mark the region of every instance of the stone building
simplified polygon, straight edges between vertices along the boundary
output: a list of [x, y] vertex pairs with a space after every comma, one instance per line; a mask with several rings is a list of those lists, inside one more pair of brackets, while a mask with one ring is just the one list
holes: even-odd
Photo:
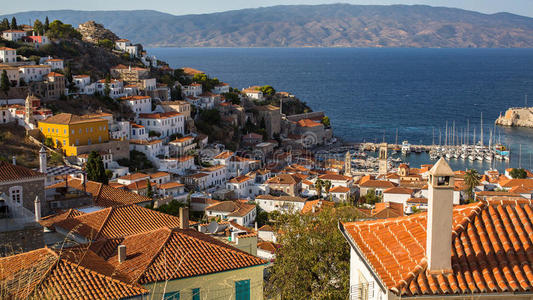
[[48, 213], [44, 202], [45, 196], [44, 189], [46, 175], [24, 167], [15, 165], [7, 162], [0, 162], [0, 193], [4, 198], [6, 203], [14, 206], [9, 208], [13, 210], [20, 206], [34, 213], [35, 213], [35, 198], [38, 197], [42, 201], [39, 207], [44, 216]]
[[275, 134], [279, 134], [281, 131], [281, 115], [279, 107], [271, 105], [264, 106], [258, 106], [255, 108], [258, 112], [258, 120], [259, 124], [263, 120], [265, 121], [266, 129], [268, 137], [272, 139]]

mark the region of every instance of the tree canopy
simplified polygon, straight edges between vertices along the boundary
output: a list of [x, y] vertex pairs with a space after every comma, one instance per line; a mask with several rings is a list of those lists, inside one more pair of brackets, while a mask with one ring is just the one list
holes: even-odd
[[474, 169], [469, 169], [466, 173], [464, 177], [465, 187], [465, 191], [467, 195], [469, 201], [473, 201], [474, 197], [474, 188], [479, 185], [481, 177], [478, 172], [478, 171]]
[[513, 168], [509, 173], [512, 178], [517, 179], [523, 179], [527, 178], [527, 173], [525, 169], [521, 168]]
[[50, 23], [49, 28], [46, 33], [49, 38], [58, 39], [69, 39], [73, 38], [77, 39], [81, 39], [81, 33], [79, 32], [75, 29], [69, 24], [65, 24], [58, 20], [54, 20], [54, 21]]
[[268, 96], [272, 96], [276, 93], [275, 89], [271, 86], [270, 85], [267, 85], [263, 86], [259, 89], [263, 94]]
[[335, 208], [326, 208], [315, 214], [281, 214], [275, 224], [281, 224], [278, 242], [283, 246], [276, 251], [276, 260], [271, 270], [271, 275], [267, 287], [267, 294], [275, 299], [278, 295], [282, 299], [346, 299], [349, 293], [350, 249], [348, 244], [338, 228], [338, 221], [353, 221], [361, 217], [358, 210], [351, 206]]
[[108, 177], [105, 171], [104, 165], [101, 157], [96, 151], [92, 151], [89, 155], [86, 165], [85, 170], [86, 171], [88, 180], [99, 182], [106, 184], [108, 183]]
[[0, 77], [0, 89], [4, 94], [7, 98], [10, 87], [10, 83], [6, 70], [3, 70]]

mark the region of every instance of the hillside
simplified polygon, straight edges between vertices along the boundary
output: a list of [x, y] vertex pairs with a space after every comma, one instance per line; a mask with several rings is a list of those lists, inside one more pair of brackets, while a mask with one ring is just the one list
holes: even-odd
[[[47, 16], [51, 19], [57, 18], [74, 25], [90, 20], [103, 24], [118, 35], [147, 46], [214, 47], [463, 47], [533, 47], [533, 19], [507, 13], [494, 14], [490, 15], [458, 9], [415, 5], [372, 6], [340, 4], [330, 5], [306, 5], [278, 6], [254, 9], [248, 9], [209, 14], [177, 16], [155, 11], [73, 11], [69, 10], [38, 12], [25, 12], [14, 15], [21, 20], [41, 18]], [[11, 18], [11, 14], [0, 17]]]

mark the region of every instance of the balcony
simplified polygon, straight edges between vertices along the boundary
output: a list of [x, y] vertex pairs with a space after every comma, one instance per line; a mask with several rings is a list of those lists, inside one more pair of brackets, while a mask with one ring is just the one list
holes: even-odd
[[370, 300], [375, 299], [374, 284], [374, 282], [368, 282], [366, 283], [361, 283], [354, 285], [350, 286], [350, 300]]

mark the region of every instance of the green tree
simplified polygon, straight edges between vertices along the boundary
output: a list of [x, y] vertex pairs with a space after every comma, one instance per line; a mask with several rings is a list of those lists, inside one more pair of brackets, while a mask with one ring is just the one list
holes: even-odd
[[148, 178], [147, 180], [147, 189], [146, 196], [151, 199], [155, 198], [154, 197], [154, 192], [152, 188], [151, 182]]
[[363, 197], [365, 202], [372, 205], [376, 203], [381, 202], [381, 197], [377, 195], [375, 189], [371, 189], [369, 190], [368, 190], [366, 195]]
[[223, 93], [222, 96], [227, 100], [225, 101], [230, 101], [232, 104], [239, 105], [241, 104], [241, 99], [240, 101], [239, 93], [231, 92], [229, 93]]
[[148, 208], [164, 213], [175, 216], [179, 216], [179, 208], [182, 207], [186, 207], [186, 204], [183, 203], [174, 199], [173, 200], [156, 208], [153, 208], [153, 204], [148, 206]]
[[318, 197], [321, 198], [322, 194], [322, 190], [324, 186], [324, 181], [320, 179], [317, 179], [314, 186]]
[[0, 77], [0, 89], [4, 94], [6, 98], [8, 97], [8, 93], [10, 88], [10, 83], [6, 70], [3, 70]]
[[48, 16], [46, 16], [44, 26], [44, 30], [45, 32], [49, 30], [50, 24]]
[[110, 50], [114, 48], [114, 42], [108, 39], [103, 39], [98, 41], [98, 45], [102, 47]]
[[50, 22], [49, 28], [46, 33], [49, 38], [56, 39], [81, 39], [81, 33], [72, 27], [72, 25], [68, 24], [64, 24], [60, 21], [58, 20], [54, 20], [51, 24]]
[[0, 31], [4, 31], [10, 29], [10, 24], [8, 19], [7, 18], [3, 18], [2, 22], [0, 24]]
[[322, 124], [326, 127], [330, 127], [330, 121], [329, 117], [325, 116], [324, 116], [321, 121]]
[[332, 185], [331, 181], [327, 180], [324, 183], [324, 190], [326, 191], [327, 195], [329, 195], [329, 191], [330, 191]]
[[101, 157], [96, 151], [92, 151], [89, 155], [86, 165], [85, 170], [87, 174], [87, 178], [90, 180], [107, 184], [108, 182], [108, 178], [106, 174], [103, 162]]
[[106, 77], [105, 81], [104, 90], [104, 92], [103, 90], [105, 96], [108, 97], [110, 96], [111, 89], [110, 86], [110, 78], [108, 77]]
[[40, 35], [44, 34], [44, 26], [40, 20], [38, 19], [36, 19], [33, 25], [33, 29], [36, 35]]
[[469, 201], [473, 201], [474, 197], [473, 192], [475, 187], [479, 185], [481, 177], [478, 172], [474, 169], [469, 169], [466, 173], [464, 177], [465, 189], [466, 195], [467, 193], [467, 198]]
[[527, 178], [527, 173], [525, 169], [521, 168], [513, 168], [509, 173], [512, 178], [517, 179], [523, 179]]
[[272, 96], [276, 93], [275, 89], [271, 86], [270, 85], [267, 85], [263, 86], [259, 89], [263, 94], [268, 96]]
[[18, 29], [17, 21], [15, 17], [12, 17], [12, 19], [11, 23], [10, 28], [14, 30], [17, 29]]
[[337, 208], [326, 208], [315, 214], [283, 214], [275, 222], [281, 225], [274, 229], [279, 230], [278, 242], [283, 246], [276, 251], [276, 261], [272, 266], [269, 280], [266, 287], [266, 294], [272, 298], [291, 299], [347, 299], [349, 293], [350, 249], [348, 244], [338, 228], [338, 222], [355, 221], [361, 217], [355, 207], [346, 206]]

